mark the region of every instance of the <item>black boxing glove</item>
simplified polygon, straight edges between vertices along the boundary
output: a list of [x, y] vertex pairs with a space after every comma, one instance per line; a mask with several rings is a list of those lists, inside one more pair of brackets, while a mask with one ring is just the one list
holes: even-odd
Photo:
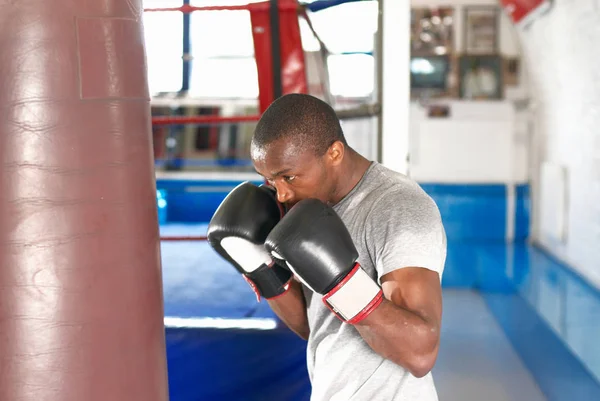
[[318, 200], [308, 199], [296, 204], [270, 233], [265, 242], [265, 247], [273, 256], [284, 260], [287, 265], [304, 284], [315, 292], [323, 295], [323, 303], [343, 321], [352, 324], [360, 322], [383, 302], [383, 292], [377, 283], [365, 272], [357, 261], [358, 252], [344, 223], [331, 207]]
[[225, 198], [215, 212], [208, 226], [207, 238], [210, 244], [217, 253], [232, 264], [243, 276], [255, 292], [259, 301], [261, 296], [267, 299], [271, 299], [284, 293], [288, 289], [292, 273], [284, 267], [278, 264], [264, 248], [264, 241], [269, 233], [283, 217], [284, 211], [283, 206], [277, 201], [275, 190], [265, 185], [257, 186], [249, 182], [244, 182], [232, 190]]

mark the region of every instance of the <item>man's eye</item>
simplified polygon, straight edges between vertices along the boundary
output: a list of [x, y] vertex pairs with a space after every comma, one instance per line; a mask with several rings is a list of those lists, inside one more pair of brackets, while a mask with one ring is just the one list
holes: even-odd
[[284, 180], [287, 182], [290, 182], [294, 180], [295, 178], [295, 176], [284, 176]]

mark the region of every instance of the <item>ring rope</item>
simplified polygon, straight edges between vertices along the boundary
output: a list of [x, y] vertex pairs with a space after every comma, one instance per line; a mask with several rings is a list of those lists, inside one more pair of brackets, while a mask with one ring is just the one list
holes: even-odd
[[207, 236], [163, 236], [165, 237], [160, 237], [160, 241], [176, 242], [183, 241], [207, 241]]
[[[190, 13], [196, 11], [240, 11], [261, 10], [265, 10], [269, 8], [269, 2], [262, 2], [260, 3], [254, 3], [243, 5], [233, 6], [235, 5], [227, 6], [197, 6], [185, 5], [178, 7], [149, 8], [143, 10], [145, 12], [159, 12], [178, 11], [184, 13]], [[296, 10], [300, 8], [294, 4], [286, 4], [288, 3], [278, 5], [279, 10]]]
[[[164, 125], [205, 124], [223, 124], [232, 123], [255, 122], [259, 121], [261, 115], [229, 116], [205, 115], [200, 115], [196, 116], [160, 116], [152, 117], [152, 124], [158, 126]], [[348, 109], [336, 110], [336, 113], [341, 120], [379, 116], [381, 112], [381, 106], [375, 103], [362, 105]]]
[[232, 123], [251, 122], [255, 122], [260, 119], [260, 115], [230, 116], [204, 115], [200, 115], [196, 116], [160, 116], [152, 117], [152, 125], [166, 125], [189, 124], [223, 124]]

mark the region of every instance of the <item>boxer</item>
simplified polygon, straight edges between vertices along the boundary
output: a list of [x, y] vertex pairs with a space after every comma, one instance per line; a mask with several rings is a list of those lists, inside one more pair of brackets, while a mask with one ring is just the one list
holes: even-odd
[[[251, 144], [251, 156], [255, 168], [276, 192], [276, 197], [256, 203], [254, 196], [241, 203], [225, 199], [210, 226], [223, 219], [220, 215], [232, 213], [225, 231], [221, 230], [217, 240], [227, 258], [237, 265], [250, 265], [241, 270], [244, 274], [256, 267], [271, 268], [269, 286], [278, 290], [263, 294], [273, 310], [289, 328], [307, 341], [307, 367], [312, 386], [311, 401], [349, 400], [382, 401], [434, 401], [438, 399], [431, 372], [438, 354], [442, 308], [441, 280], [446, 256], [446, 236], [438, 208], [432, 199], [411, 179], [361, 155], [349, 146], [334, 110], [326, 103], [310, 95], [290, 94], [279, 98], [264, 112], [256, 127]], [[263, 208], [275, 210], [275, 203], [288, 207], [289, 211], [265, 222]], [[254, 185], [253, 194], [261, 189]]]

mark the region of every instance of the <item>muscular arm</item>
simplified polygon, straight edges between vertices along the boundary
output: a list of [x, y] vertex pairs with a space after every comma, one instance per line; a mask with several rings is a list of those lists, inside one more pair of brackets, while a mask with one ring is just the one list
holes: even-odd
[[436, 361], [439, 347], [441, 318], [442, 314], [442, 296], [440, 282], [438, 273], [424, 268], [409, 267], [396, 270], [383, 276], [381, 280], [385, 299], [381, 305], [373, 311], [370, 315], [355, 326], [363, 338], [375, 352], [405, 368], [417, 377], [423, 377], [432, 369]]
[[308, 324], [305, 301], [301, 285], [298, 281], [292, 279], [289, 290], [285, 294], [267, 301], [271, 308], [288, 327], [302, 338], [308, 341], [308, 338], [310, 331]]

